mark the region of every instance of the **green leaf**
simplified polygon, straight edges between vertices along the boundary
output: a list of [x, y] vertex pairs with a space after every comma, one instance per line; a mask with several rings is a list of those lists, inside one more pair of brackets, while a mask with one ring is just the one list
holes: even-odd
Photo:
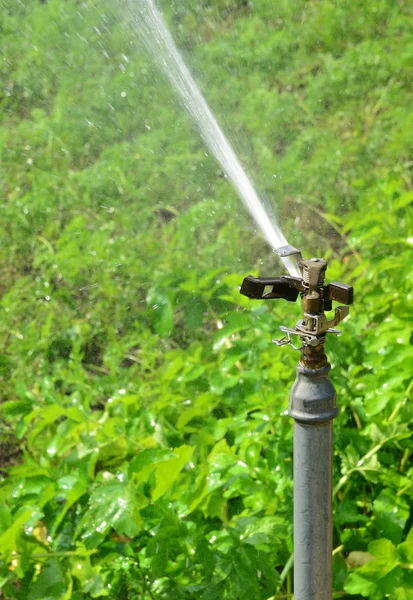
[[380, 577], [382, 577], [388, 573], [397, 566], [398, 560], [395, 546], [389, 539], [382, 539], [376, 540], [370, 543], [368, 548], [370, 554], [374, 555], [374, 560], [368, 562], [361, 568], [360, 572], [367, 574], [376, 574]]
[[19, 400], [15, 401], [10, 401], [0, 404], [0, 414], [3, 414], [7, 416], [18, 416], [28, 414], [32, 409], [32, 405], [30, 401], [24, 400]]
[[381, 589], [390, 592], [397, 586], [400, 578], [400, 569], [396, 568], [399, 564], [395, 547], [389, 539], [382, 539], [373, 541], [369, 545], [369, 555], [374, 556], [373, 560], [369, 558], [363, 565], [354, 572], [350, 574], [344, 587], [345, 591], [351, 594], [359, 594], [365, 597], [374, 598], [377, 590]]
[[392, 490], [385, 488], [374, 501], [373, 506], [373, 510], [376, 517], [376, 524], [380, 531], [380, 534], [392, 540], [393, 543], [397, 544], [401, 541], [404, 528], [410, 513], [410, 509], [404, 498], [399, 496]]
[[203, 375], [206, 369], [205, 365], [198, 364], [196, 365], [190, 366], [189, 368], [185, 370], [182, 376], [182, 380], [188, 382], [194, 381]]
[[12, 524], [12, 516], [10, 511], [8, 507], [4, 504], [0, 504], [0, 535], [8, 529]]
[[22, 533], [24, 525], [33, 520], [35, 521], [40, 518], [42, 514], [38, 507], [28, 505], [30, 506], [25, 506], [19, 509], [15, 515], [13, 515], [13, 522], [0, 536], [0, 552], [6, 555], [11, 552], [16, 551], [17, 545], [17, 539], [20, 533]]
[[129, 537], [135, 537], [139, 532], [141, 527], [142, 519], [140, 515], [140, 510], [147, 504], [147, 500], [143, 496], [138, 493], [132, 485], [116, 481], [110, 481], [100, 485], [91, 493], [88, 512], [82, 524], [83, 532], [82, 536], [89, 545], [113, 529], [120, 535], [126, 535]]
[[366, 395], [365, 404], [365, 408], [368, 415], [373, 416], [381, 412], [387, 405], [391, 398], [390, 394], [377, 394], [377, 392], [372, 392]]
[[169, 450], [161, 448], [150, 448], [139, 452], [131, 461], [129, 465], [128, 472], [130, 477], [134, 475], [134, 480], [139, 484], [147, 481], [150, 475], [155, 469], [157, 464], [162, 461], [167, 460], [172, 456], [172, 452]]
[[32, 441], [46, 428], [50, 425], [55, 424], [56, 420], [63, 416], [64, 416], [65, 412], [63, 407], [57, 404], [52, 404], [33, 411], [26, 416], [25, 420], [27, 419], [26, 423], [28, 424], [32, 418], [38, 417], [38, 420], [34, 426], [33, 430], [29, 433], [31, 441]]
[[62, 567], [57, 560], [51, 559], [42, 566], [40, 573], [33, 583], [30, 585], [28, 593], [27, 600], [60, 600], [65, 592], [67, 587], [64, 571]]
[[404, 542], [398, 545], [397, 550], [399, 555], [402, 562], [407, 563], [413, 563], [413, 526], [409, 532]]
[[106, 583], [104, 578], [101, 574], [97, 574], [89, 580], [85, 584], [83, 588], [84, 593], [89, 594], [93, 598], [97, 598], [102, 597], [109, 596], [111, 592]]
[[163, 337], [170, 335], [173, 329], [173, 324], [174, 310], [172, 300], [170, 294], [166, 291], [157, 287], [153, 287], [149, 292], [147, 298], [147, 303], [151, 312], [152, 321], [156, 332]]
[[187, 328], [191, 330], [195, 330], [201, 328], [203, 324], [204, 315], [207, 310], [207, 306], [199, 297], [194, 297], [187, 300], [184, 309], [184, 321]]
[[174, 458], [168, 460], [162, 461], [156, 465], [155, 475], [156, 477], [156, 484], [152, 492], [152, 500], [155, 502], [170, 489], [178, 477], [181, 470], [189, 461], [194, 451], [192, 447], [183, 445], [173, 450]]
[[344, 590], [348, 593], [356, 596], [360, 595], [364, 597], [371, 598], [377, 589], [376, 583], [365, 576], [359, 572], [355, 572], [350, 574], [344, 586]]
[[395, 589], [394, 592], [394, 600], [411, 600], [413, 597], [413, 587], [400, 587]]
[[87, 492], [88, 486], [88, 482], [80, 477], [74, 484], [65, 494], [65, 501], [61, 511], [57, 515], [52, 527], [51, 534], [54, 535], [63, 521], [65, 517], [68, 512], [83, 495]]

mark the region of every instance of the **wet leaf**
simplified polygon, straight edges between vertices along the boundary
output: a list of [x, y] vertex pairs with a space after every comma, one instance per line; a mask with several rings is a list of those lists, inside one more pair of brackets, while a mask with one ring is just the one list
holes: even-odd
[[116, 481], [110, 481], [110, 482], [99, 485], [90, 496], [88, 513], [84, 524], [82, 537], [89, 542], [89, 538], [96, 539], [103, 536], [112, 529], [119, 535], [125, 534], [129, 537], [133, 537], [137, 535], [141, 529], [142, 519], [139, 511], [147, 504], [146, 499], [137, 493], [133, 486]]

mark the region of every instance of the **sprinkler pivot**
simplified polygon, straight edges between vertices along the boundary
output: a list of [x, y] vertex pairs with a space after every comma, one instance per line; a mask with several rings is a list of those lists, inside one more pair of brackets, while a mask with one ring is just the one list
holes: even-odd
[[[301, 277], [283, 276], [276, 278], [265, 278], [245, 277], [240, 292], [252, 299], [282, 299], [293, 302], [301, 295], [303, 313], [302, 317], [293, 328], [284, 326], [279, 327], [285, 335], [274, 342], [279, 346], [290, 345], [301, 351], [301, 359], [297, 366], [297, 375], [291, 390], [288, 413], [294, 420], [294, 600], [332, 600], [332, 423], [338, 412], [335, 389], [328, 376], [330, 368], [323, 345], [328, 334], [340, 335], [340, 331], [334, 328], [349, 314], [349, 307], [353, 302], [353, 287], [337, 282], [325, 284], [326, 260], [319, 258], [303, 259], [300, 251], [289, 245], [275, 250], [280, 257], [296, 256]], [[331, 319], [324, 312], [332, 310], [333, 301], [341, 302]], [[290, 342], [293, 335], [299, 338], [301, 346], [297, 348]]]

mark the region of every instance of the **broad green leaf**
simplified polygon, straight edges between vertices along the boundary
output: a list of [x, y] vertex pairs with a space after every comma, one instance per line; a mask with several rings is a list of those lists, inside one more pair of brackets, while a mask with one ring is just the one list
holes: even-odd
[[[80, 498], [86, 493], [88, 488], [86, 483], [89, 483], [79, 476], [79, 479], [76, 479], [74, 484], [65, 494], [65, 501], [60, 512], [57, 515], [52, 527], [51, 533], [54, 535], [58, 529], [64, 519], [66, 515]], [[63, 486], [62, 479], [60, 481]]]
[[147, 303], [150, 310], [155, 330], [160, 336], [167, 336], [173, 331], [173, 323], [174, 309], [170, 294], [166, 290], [154, 287], [150, 290], [147, 297]]
[[190, 459], [194, 451], [194, 448], [184, 445], [173, 450], [174, 458], [159, 462], [156, 466], [155, 472], [156, 484], [152, 492], [152, 500], [155, 502], [170, 489], [178, 477], [180, 472]]
[[377, 589], [377, 586], [375, 582], [370, 580], [365, 576], [359, 572], [355, 572], [350, 574], [344, 586], [344, 590], [348, 593], [357, 596], [362, 596], [367, 598], [371, 598], [373, 594]]
[[160, 448], [151, 448], [140, 451], [129, 463], [128, 472], [130, 477], [134, 475], [135, 477], [135, 481], [139, 484], [147, 481], [151, 473], [155, 470], [156, 466], [159, 462], [167, 460], [172, 457], [172, 452], [168, 450]]
[[390, 539], [396, 544], [401, 541], [404, 528], [410, 513], [410, 509], [404, 498], [399, 496], [392, 490], [386, 488], [380, 492], [379, 496], [375, 500], [373, 504], [373, 508], [376, 519], [376, 524], [379, 529], [379, 533]]
[[16, 401], [10, 401], [0, 404], [0, 414], [11, 416], [16, 416], [28, 414], [32, 409], [32, 405], [30, 401], [24, 400], [18, 400]]
[[398, 563], [396, 548], [390, 540], [384, 538], [371, 542], [369, 545], [369, 553], [373, 555], [374, 560], [366, 563], [360, 570], [363, 574], [376, 574], [380, 577], [382, 577], [391, 571]]
[[397, 550], [400, 557], [401, 562], [405, 563], [409, 563], [413, 564], [413, 528], [411, 528], [404, 542], [398, 545]]
[[41, 568], [40, 573], [30, 585], [28, 593], [27, 600], [61, 600], [67, 588], [67, 584], [64, 570], [58, 561], [54, 559], [49, 559]]
[[27, 415], [28, 420], [32, 416], [33, 418], [38, 417], [40, 418], [37, 421], [29, 435], [32, 441], [48, 426], [55, 423], [58, 418], [64, 415], [65, 411], [59, 404], [54, 404], [43, 407], [41, 410], [38, 409]]
[[35, 521], [40, 518], [42, 514], [37, 506], [25, 506], [20, 508], [14, 516], [13, 514], [13, 522], [0, 536], [0, 551], [4, 556], [16, 550], [17, 546], [17, 538], [23, 531], [23, 527], [29, 522], [34, 520]]
[[147, 504], [147, 500], [143, 496], [139, 495], [132, 485], [116, 481], [109, 481], [109, 482], [98, 485], [92, 493], [90, 497], [88, 510], [82, 526], [83, 531], [82, 538], [89, 543], [92, 541], [106, 535], [111, 529], [115, 530], [118, 535], [126, 535], [131, 538], [138, 534], [141, 528], [142, 519], [139, 511]]
[[380, 395], [375, 392], [370, 392], [366, 397], [365, 405], [366, 411], [370, 416], [374, 416], [383, 410], [391, 399], [391, 396], [387, 393], [381, 393]]

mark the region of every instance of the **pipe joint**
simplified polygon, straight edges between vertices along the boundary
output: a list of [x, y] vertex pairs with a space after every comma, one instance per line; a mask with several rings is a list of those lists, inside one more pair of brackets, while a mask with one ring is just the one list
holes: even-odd
[[339, 410], [336, 404], [336, 394], [334, 386], [328, 376], [331, 367], [328, 363], [321, 368], [315, 369], [306, 367], [301, 364], [297, 364], [296, 379], [291, 390], [288, 414], [296, 421], [310, 425], [314, 425], [331, 421], [337, 416]]

